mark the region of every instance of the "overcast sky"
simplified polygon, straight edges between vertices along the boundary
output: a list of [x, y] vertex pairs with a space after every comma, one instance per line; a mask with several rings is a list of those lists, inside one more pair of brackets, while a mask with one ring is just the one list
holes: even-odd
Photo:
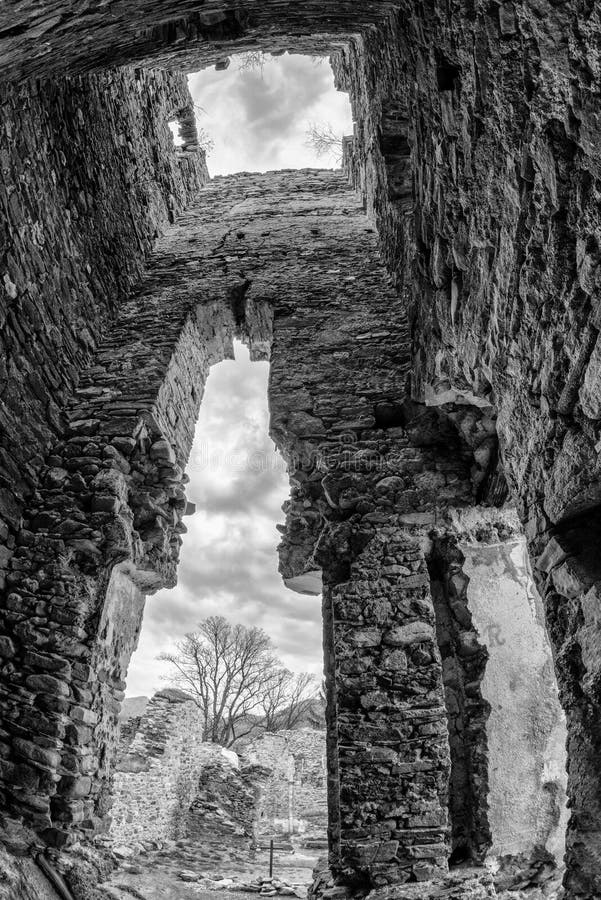
[[[127, 696], [149, 695], [165, 686], [168, 667], [155, 659], [162, 650], [173, 650], [174, 643], [206, 616], [219, 613], [239, 623], [262, 626], [273, 639], [286, 666], [296, 671], [311, 671], [320, 676], [322, 667], [320, 598], [295, 594], [284, 587], [277, 569], [276, 547], [281, 537], [274, 526], [285, 519], [280, 507], [288, 497], [289, 486], [284, 466], [268, 436], [267, 384], [268, 363], [251, 363], [245, 346], [236, 344], [237, 361], [226, 361], [213, 367], [207, 383], [190, 463], [188, 496], [197, 506], [196, 514], [185, 520], [188, 530], [182, 547], [178, 586], [148, 598], [139, 647], [131, 662], [127, 684]], [[328, 61], [288, 55], [276, 58], [266, 57], [262, 69], [244, 70], [234, 58], [226, 71], [207, 70], [189, 77], [191, 93], [198, 108], [198, 123], [215, 142], [208, 163], [211, 174], [334, 165], [333, 160], [319, 159], [305, 144], [309, 123], [328, 124], [340, 135], [353, 131], [347, 95], [336, 92]]]
[[268, 435], [267, 385], [268, 363], [250, 362], [247, 348], [236, 342], [236, 361], [225, 361], [212, 368], [202, 404], [189, 466], [188, 498], [197, 504], [197, 513], [185, 519], [189, 531], [183, 538], [178, 586], [173, 590], [160, 592], [148, 598], [139, 647], [132, 660], [127, 683], [127, 696], [149, 695], [165, 686], [166, 665], [155, 660], [159, 652], [172, 649], [176, 640], [195, 628], [198, 620], [217, 613], [247, 625], [261, 625], [273, 639], [284, 662], [291, 670], [322, 673], [320, 598], [299, 595], [286, 589], [278, 573], [276, 547], [281, 537], [274, 526], [285, 519], [280, 507], [288, 495], [288, 480], [282, 460]]
[[306, 146], [307, 131], [311, 123], [322, 125], [329, 123], [335, 133], [340, 135], [352, 133], [352, 121], [347, 94], [335, 91], [332, 71], [327, 59], [285, 54], [281, 57], [264, 56], [262, 67], [242, 71], [240, 58], [234, 57], [226, 71], [205, 70], [189, 77], [189, 85], [197, 110], [197, 124], [214, 140], [214, 149], [208, 156], [209, 170], [214, 175], [245, 171], [265, 171], [284, 168], [331, 167], [334, 161], [317, 157], [312, 149]]

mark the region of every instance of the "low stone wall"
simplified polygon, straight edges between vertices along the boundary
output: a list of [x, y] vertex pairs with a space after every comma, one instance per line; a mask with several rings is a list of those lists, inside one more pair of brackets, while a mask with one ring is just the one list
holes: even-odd
[[207, 745], [202, 743], [201, 715], [197, 706], [182, 691], [164, 690], [153, 696], [140, 722], [137, 732], [126, 751], [118, 760], [113, 778], [113, 798], [111, 835], [116, 841], [151, 840], [180, 837], [184, 815], [196, 793], [198, 772], [207, 758]]
[[311, 836], [325, 836], [327, 827], [326, 764], [326, 730], [300, 729], [264, 734], [247, 747], [245, 755], [249, 762], [266, 767], [272, 770], [264, 785], [258, 803], [257, 824], [258, 834], [290, 833], [307, 834]]

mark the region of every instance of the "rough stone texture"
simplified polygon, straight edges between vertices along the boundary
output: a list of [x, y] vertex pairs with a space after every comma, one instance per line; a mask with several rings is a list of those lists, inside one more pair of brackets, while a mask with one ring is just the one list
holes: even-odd
[[122, 703], [118, 719], [118, 725], [119, 731], [118, 736], [120, 752], [124, 752], [129, 746], [133, 740], [139, 727], [141, 719], [149, 703], [149, 698], [144, 696], [130, 698], [126, 697]]
[[481, 684], [488, 658], [485, 642], [474, 623], [471, 605], [468, 600], [468, 579], [463, 570], [464, 557], [457, 545], [457, 536], [450, 531], [433, 536], [428, 562], [436, 619], [437, 642], [441, 651], [451, 758], [451, 773], [449, 807], [452, 830], [452, 861], [483, 862], [491, 843], [491, 831], [488, 816], [489, 759], [487, 741], [487, 726], [490, 708], [482, 693]]
[[326, 765], [326, 732], [305, 728], [264, 734], [246, 747], [244, 751], [244, 759], [250, 763], [269, 768], [271, 773], [262, 788], [259, 798], [257, 827], [259, 834], [272, 834], [280, 832], [316, 839], [325, 837], [327, 828]]
[[[48, 839], [61, 840], [72, 824], [87, 828], [105, 815], [111, 748], [127, 662], [138, 633], [144, 593], [174, 580], [185, 503], [182, 474], [209, 365], [229, 352], [233, 333], [245, 335], [256, 358], [271, 352], [270, 397], [273, 433], [290, 463], [293, 490], [281, 557], [284, 576], [292, 579], [316, 568], [323, 572], [329, 730], [328, 763], [331, 864], [343, 881], [373, 885], [432, 877], [445, 871], [449, 851], [447, 813], [449, 755], [441, 663], [425, 556], [430, 546], [423, 530], [437, 522], [441, 507], [472, 505], [486, 476], [490, 455], [478, 453], [491, 431], [485, 420], [405, 402], [407, 327], [401, 303], [377, 255], [375, 234], [341, 175], [307, 171], [214, 180], [158, 245], [147, 272], [130, 298], [122, 303], [69, 405], [70, 433], [49, 455], [26, 541], [13, 560], [13, 585], [22, 585], [14, 612], [35, 611], [52, 586], [52, 616], [58, 616], [50, 676], [44, 653], [30, 654], [24, 641], [27, 665], [7, 674], [37, 695], [36, 705], [52, 712], [43, 743], [26, 742], [13, 730], [13, 753], [51, 776], [27, 783], [29, 805], [36, 791], [36, 814], [14, 802], [12, 807]], [[35, 576], [58, 547], [69, 551], [46, 585]], [[43, 622], [27, 623], [41, 649], [48, 645]]]
[[163, 73], [125, 71], [74, 79], [66, 83], [20, 87], [0, 85], [0, 203], [3, 211], [0, 231], [0, 585], [4, 588], [7, 565], [14, 550], [24, 504], [35, 488], [42, 455], [64, 432], [64, 407], [78, 380], [80, 371], [91, 359], [102, 328], [126, 291], [140, 278], [146, 256], [158, 235], [207, 178], [203, 154], [183, 151], [177, 156], [166, 121], [192, 105], [184, 78]]
[[420, 885], [402, 886], [396, 886], [372, 891], [368, 896], [371, 900], [447, 900], [455, 900], [485, 900], [496, 897], [495, 891], [491, 874], [485, 870], [471, 869], [457, 869], [438, 883], [424, 882]]
[[[25, 539], [12, 563], [12, 610], [27, 626], [12, 659], [27, 661], [7, 673], [16, 691], [23, 685], [46, 720], [43, 742], [23, 740], [21, 726], [10, 726], [13, 761], [6, 763], [27, 782], [27, 797], [11, 786], [12, 807], [48, 839], [63, 841], [71, 824], [87, 828], [105, 814], [112, 739], [123, 684], [121, 680], [139, 628], [143, 593], [174, 581], [185, 503], [182, 474], [209, 364], [227, 354], [234, 330], [247, 334], [256, 355], [272, 344], [271, 396], [274, 431], [288, 455], [295, 452], [295, 473], [306, 465], [307, 483], [324, 490], [314, 514], [331, 509], [330, 559], [328, 601], [336, 611], [332, 632], [341, 666], [337, 673], [339, 746], [331, 751], [339, 762], [340, 808], [333, 859], [346, 875], [386, 881], [445, 864], [447, 747], [441, 679], [425, 565], [417, 544], [399, 532], [400, 520], [391, 503], [432, 507], [436, 496], [469, 502], [474, 490], [468, 472], [471, 454], [455, 440], [437, 462], [430, 438], [383, 427], [398, 413], [393, 399], [403, 390], [406, 326], [397, 297], [376, 252], [375, 237], [356, 198], [339, 174], [306, 172], [215, 180], [158, 246], [146, 276], [106, 332], [91, 366], [84, 371], [69, 410], [70, 435], [51, 450]], [[398, 312], [393, 329], [382, 330], [378, 323], [395, 306]], [[363, 360], [379, 357], [379, 365], [366, 382]], [[355, 674], [358, 641], [367, 668]], [[392, 740], [385, 719], [390, 714], [397, 724]], [[131, 610], [127, 628], [118, 610]], [[319, 350], [306, 351], [320, 333]], [[374, 790], [386, 801], [374, 805]], [[46, 628], [48, 616], [59, 626]]]
[[226, 755], [213, 745], [206, 745], [208, 760], [204, 760], [196, 781], [194, 796], [183, 822], [186, 837], [204, 847], [212, 845], [230, 848], [255, 848], [258, 831], [260, 797], [272, 771], [263, 765], [257, 764], [246, 765], [241, 769], [237, 758], [234, 765], [228, 756], [236, 756], [231, 751]]
[[448, 509], [444, 515], [410, 514], [404, 517], [404, 527], [422, 542], [428, 563], [436, 615], [437, 639], [441, 651], [451, 757], [449, 809], [451, 829], [452, 863], [488, 858], [500, 866], [498, 880], [505, 886], [526, 886], [555, 879], [562, 860], [565, 822], [565, 728], [552, 671], [552, 657], [545, 633], [542, 606], [523, 556], [526, 547], [514, 511], [476, 508]]
[[[465, 867], [456, 867], [451, 873], [439, 878], [435, 881], [422, 881], [418, 884], [397, 884], [374, 889], [367, 894], [368, 900], [485, 900], [497, 897], [491, 873], [486, 868]], [[309, 892], [309, 898], [323, 897], [327, 900], [343, 900], [347, 895], [340, 886], [334, 885], [324, 860], [320, 860], [314, 872], [314, 880]], [[523, 900], [523, 895], [514, 895], [515, 900]], [[504, 896], [502, 900], [512, 900]]]
[[[573, 897], [595, 897], [601, 892], [598, 870], [601, 813], [598, 799], [599, 703], [594, 686], [599, 676], [596, 624], [583, 625], [600, 575], [581, 539], [571, 540], [570, 517], [582, 515], [582, 534], [596, 535], [599, 486], [598, 422], [593, 398], [596, 375], [599, 214], [599, 5], [507, 4], [443, 10], [436, 3], [409, 16], [402, 34], [402, 71], [367, 82], [380, 37], [372, 36], [368, 53], [351, 48], [339, 66], [341, 84], [352, 84], [352, 97], [360, 97], [360, 83], [374, 87], [378, 97], [364, 95], [355, 114], [360, 128], [352, 155], [356, 177], [373, 209], [390, 263], [406, 288], [413, 339], [413, 397], [444, 406], [450, 401], [468, 402], [497, 416], [502, 466], [526, 528], [531, 554], [535, 559], [560, 542], [581, 574], [578, 587], [542, 568], [534, 570], [544, 601], [568, 726], [570, 818], [568, 829], [566, 886]], [[380, 146], [365, 139], [377, 132], [379, 110], [384, 124]], [[403, 191], [388, 189], [393, 178], [402, 181]]]
[[224, 61], [228, 54], [263, 47], [269, 50], [281, 51], [292, 45], [298, 52], [327, 52], [353, 39], [358, 31], [384, 22], [402, 5], [390, 0], [368, 0], [359, 9], [353, 0], [332, 0], [325, 4], [310, 0], [301, 7], [293, 0], [272, 0], [259, 4], [244, 0], [232, 6], [229, 2], [194, 0], [172, 0], [168, 8], [157, 0], [142, 0], [134, 10], [126, 5], [115, 5], [109, 15], [79, 7], [74, 0], [50, 0], [41, 11], [34, 0], [9, 0], [0, 17], [0, 51], [3, 61], [0, 71], [7, 79], [18, 80], [37, 74], [42, 67], [46, 76], [100, 69], [125, 63], [162, 66], [190, 71]]
[[[335, 67], [340, 84], [349, 88], [355, 112], [356, 139], [347, 146], [347, 159], [378, 231], [382, 252], [402, 299], [372, 313], [397, 331], [396, 357], [375, 327], [365, 349], [394, 369], [394, 404], [402, 401], [410, 369], [412, 399], [438, 407], [439, 420], [453, 421], [473, 457], [461, 460], [470, 471], [471, 499], [498, 503], [508, 483], [525, 527], [546, 614], [568, 726], [570, 819], [568, 832], [566, 885], [569, 898], [595, 898], [601, 894], [600, 701], [598, 508], [601, 496], [598, 405], [599, 355], [600, 7], [590, 0], [514, 2], [336, 2], [201, 3], [197, 0], [111, 4], [110, 11], [75, 3], [8, 0], [0, 14], [0, 55], [5, 78], [82, 72], [128, 61], [190, 67], [211, 63], [237, 49], [294, 47], [310, 52], [336, 51]], [[26, 522], [25, 541], [45, 544], [32, 572], [13, 551], [22, 513], [20, 497], [34, 491], [42, 455], [52, 437], [69, 438], [57, 428], [35, 440], [33, 469], [17, 465], [2, 493], [2, 568], [9, 562], [19, 588], [8, 595], [2, 646], [9, 689], [3, 772], [12, 785], [12, 803], [53, 793], [57, 762], [57, 720], [69, 709], [63, 687], [34, 648], [46, 625], [51, 586], [35, 577], [65, 544], [78, 558], [49, 574], [49, 583], [90, 566], [90, 545], [74, 546], [49, 530], [52, 494], [35, 500], [35, 520]], [[155, 449], [154, 462], [143, 437], [134, 456], [138, 485], [133, 502], [141, 532], [120, 521], [121, 534], [86, 536], [116, 563], [135, 557], [136, 587], [172, 580], [178, 540], [152, 517], [147, 486], [167, 468], [161, 487], [175, 490], [179, 477], [164, 440], [184, 459], [183, 427], [165, 414], [182, 400], [181, 419], [191, 427], [196, 400], [182, 390], [154, 405], [157, 384], [165, 378], [162, 364], [151, 379], [140, 347], [141, 368], [116, 436], [121, 455], [138, 436], [131, 422], [143, 407]], [[356, 538], [359, 522], [346, 504], [353, 490], [336, 464], [322, 497], [299, 494], [286, 573], [316, 587], [318, 570], [323, 569], [330, 661], [330, 796], [335, 798], [336, 720], [335, 635], [356, 622], [343, 595], [355, 596], [356, 581], [375, 585], [378, 553], [342, 543], [340, 529]], [[88, 496], [100, 455], [78, 453], [97, 426], [82, 425], [68, 447], [73, 470], [64, 469], [63, 446], [48, 467], [73, 472], [74, 486]], [[308, 429], [311, 453], [318, 442], [310, 429], [337, 423], [320, 415], [311, 398], [281, 436], [289, 452]], [[106, 565], [93, 584], [73, 581], [68, 594], [97, 612], [103, 604], [111, 567]], [[162, 347], [194, 345], [196, 326], [176, 316], [174, 307]], [[112, 475], [112, 490], [98, 484], [101, 528], [114, 524], [110, 506], [128, 487]], [[50, 737], [32, 745], [30, 703], [48, 693], [51, 699], [50, 726], [40, 714], [40, 700], [32, 717]], [[66, 627], [69, 652], [83, 643], [81, 605], [66, 601], [79, 610], [74, 625], [55, 618], [56, 631]], [[331, 507], [320, 560], [311, 557], [321, 520], [319, 500]], [[422, 564], [412, 548], [398, 544], [389, 565]], [[234, 312], [244, 305], [245, 268], [240, 269], [229, 300]], [[48, 822], [48, 807], [40, 803], [27, 813], [39, 830]], [[398, 511], [369, 531], [399, 534]], [[74, 521], [70, 498], [57, 514], [67, 534]], [[22, 382], [30, 364], [21, 353], [10, 377]], [[402, 484], [389, 481], [383, 496], [396, 506]], [[432, 625], [430, 599], [422, 596], [419, 622]], [[87, 419], [88, 406], [102, 419], [102, 403], [85, 400], [77, 413]], [[21, 286], [7, 273], [5, 307]], [[81, 666], [95, 665], [94, 636], [90, 640]], [[32, 397], [43, 391], [35, 379], [16, 395]], [[102, 383], [105, 389], [127, 375], [126, 355], [121, 370]], [[132, 553], [126, 546], [133, 531], [145, 537]], [[361, 429], [351, 429], [358, 453], [365, 450]], [[19, 309], [19, 320], [34, 316], [39, 303]], [[436, 460], [425, 460], [420, 474], [438, 473]], [[255, 325], [259, 334], [270, 312], [258, 309]], [[376, 485], [360, 473], [361, 486], [374, 496]], [[124, 319], [114, 347], [126, 347]], [[402, 477], [386, 460], [386, 477]], [[40, 252], [36, 240], [28, 242], [32, 259]], [[342, 572], [325, 565], [339, 555]], [[399, 425], [394, 405], [386, 421]], [[83, 667], [77, 689], [87, 691]], [[331, 822], [341, 824], [333, 801]], [[21, 459], [12, 443], [4, 452]], [[342, 733], [348, 711], [341, 702]], [[297, 380], [311, 384], [307, 370]], [[88, 355], [74, 366], [86, 369]]]
[[166, 688], [152, 697], [141, 720], [134, 738], [116, 760], [113, 776], [110, 835], [117, 841], [173, 839], [181, 837], [185, 829], [185, 815], [196, 792], [198, 773], [210, 757], [211, 749], [201, 742], [201, 714], [194, 702], [181, 692]]
[[4, 900], [13, 900], [16, 896], [23, 900], [63, 900], [33, 860], [14, 857], [2, 849], [0, 853], [0, 897]]

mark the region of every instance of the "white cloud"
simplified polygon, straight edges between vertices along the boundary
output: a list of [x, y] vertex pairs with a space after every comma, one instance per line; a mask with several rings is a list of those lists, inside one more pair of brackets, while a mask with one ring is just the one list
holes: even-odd
[[280, 537], [274, 525], [284, 517], [280, 506], [288, 498], [289, 487], [285, 467], [268, 435], [267, 383], [268, 363], [251, 363], [247, 349], [236, 343], [236, 361], [227, 360], [213, 367], [207, 382], [190, 461], [188, 496], [197, 503], [197, 513], [186, 520], [188, 531], [183, 542], [177, 587], [170, 591], [162, 591], [148, 599], [139, 647], [132, 660], [127, 683], [127, 695], [151, 694], [165, 685], [166, 666], [155, 659], [158, 653], [170, 649], [186, 632], [194, 630], [199, 620], [215, 613], [240, 623], [261, 626], [272, 637], [285, 664], [292, 669], [321, 673], [321, 606], [318, 598], [299, 595], [286, 589], [277, 570], [277, 547]]
[[262, 68], [251, 70], [240, 69], [239, 58], [233, 57], [230, 67], [226, 71], [204, 70], [189, 77], [189, 86], [197, 108], [197, 122], [213, 140], [215, 146], [208, 158], [209, 171], [214, 175], [246, 171], [266, 171], [286, 168], [331, 167], [336, 164], [330, 159], [317, 157], [313, 149], [306, 146], [307, 131], [311, 123], [330, 123], [335, 133], [342, 135], [352, 133], [352, 118], [347, 94], [335, 90], [332, 70], [327, 59], [287, 54], [276, 58], [266, 56]]

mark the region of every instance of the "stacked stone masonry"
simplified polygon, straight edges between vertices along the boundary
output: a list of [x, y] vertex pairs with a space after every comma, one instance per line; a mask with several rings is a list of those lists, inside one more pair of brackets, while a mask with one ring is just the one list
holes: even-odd
[[[566, 897], [590, 900], [601, 895], [599, 551], [599, 251], [601, 10], [589, 0], [486, 3], [481, 0], [266, 2], [178, 0], [111, 4], [110, 14], [85, 4], [7, 0], [0, 14], [3, 128], [0, 160], [4, 209], [1, 402], [0, 567], [6, 572], [2, 610], [3, 806], [47, 841], [61, 841], [104, 816], [116, 711], [146, 592], [173, 582], [185, 504], [182, 472], [207, 367], [226, 352], [233, 333], [245, 333], [258, 357], [272, 344], [271, 398], [274, 435], [291, 464], [292, 492], [281, 570], [290, 584], [324, 586], [324, 625], [328, 681], [328, 767], [332, 863], [346, 880], [403, 880], [443, 869], [452, 837], [445, 820], [450, 762], [441, 660], [423, 541], [406, 528], [403, 516], [513, 499], [518, 506], [545, 612], [568, 729], [570, 819], [567, 838]], [[324, 175], [273, 176], [274, 194], [307, 180], [304, 203], [289, 208], [269, 269], [258, 241], [280, 202], [268, 205], [260, 225], [251, 186], [216, 180], [179, 226], [186, 252], [164, 240], [141, 281], [143, 259], [159, 229], [207, 176], [193, 150], [176, 163], [165, 121], [189, 106], [181, 79], [152, 68], [193, 70], [247, 49], [331, 53], [338, 84], [350, 94], [356, 126], [346, 159], [370, 219], [340, 181]], [[475, 849], [487, 843], [482, 803], [464, 831]], [[443, 537], [438, 559], [452, 564], [435, 579], [444, 587], [459, 561]], [[470, 789], [476, 795], [483, 773], [472, 759]], [[381, 810], [366, 807], [372, 777]], [[406, 765], [415, 774], [415, 799], [407, 793]], [[482, 718], [486, 707], [475, 697], [474, 715]], [[231, 232], [217, 219], [230, 211]]]
[[0, 581], [3, 587], [25, 504], [35, 490], [40, 463], [51, 443], [64, 435], [64, 410], [85, 365], [90, 362], [102, 328], [126, 292], [136, 283], [157, 236], [208, 178], [202, 154], [186, 152], [176, 157], [166, 120], [192, 105], [184, 78], [165, 74], [124, 71], [32, 87], [0, 86], [1, 125], [0, 138], [2, 216], [0, 238], [3, 295], [0, 322]]
[[114, 798], [111, 810], [111, 835], [117, 841], [161, 840], [181, 837], [184, 831], [185, 815], [196, 793], [198, 773], [209, 756], [200, 739], [202, 724], [200, 710], [188, 696], [176, 690], [166, 689], [154, 695], [141, 719], [133, 739], [116, 760], [112, 789]]

